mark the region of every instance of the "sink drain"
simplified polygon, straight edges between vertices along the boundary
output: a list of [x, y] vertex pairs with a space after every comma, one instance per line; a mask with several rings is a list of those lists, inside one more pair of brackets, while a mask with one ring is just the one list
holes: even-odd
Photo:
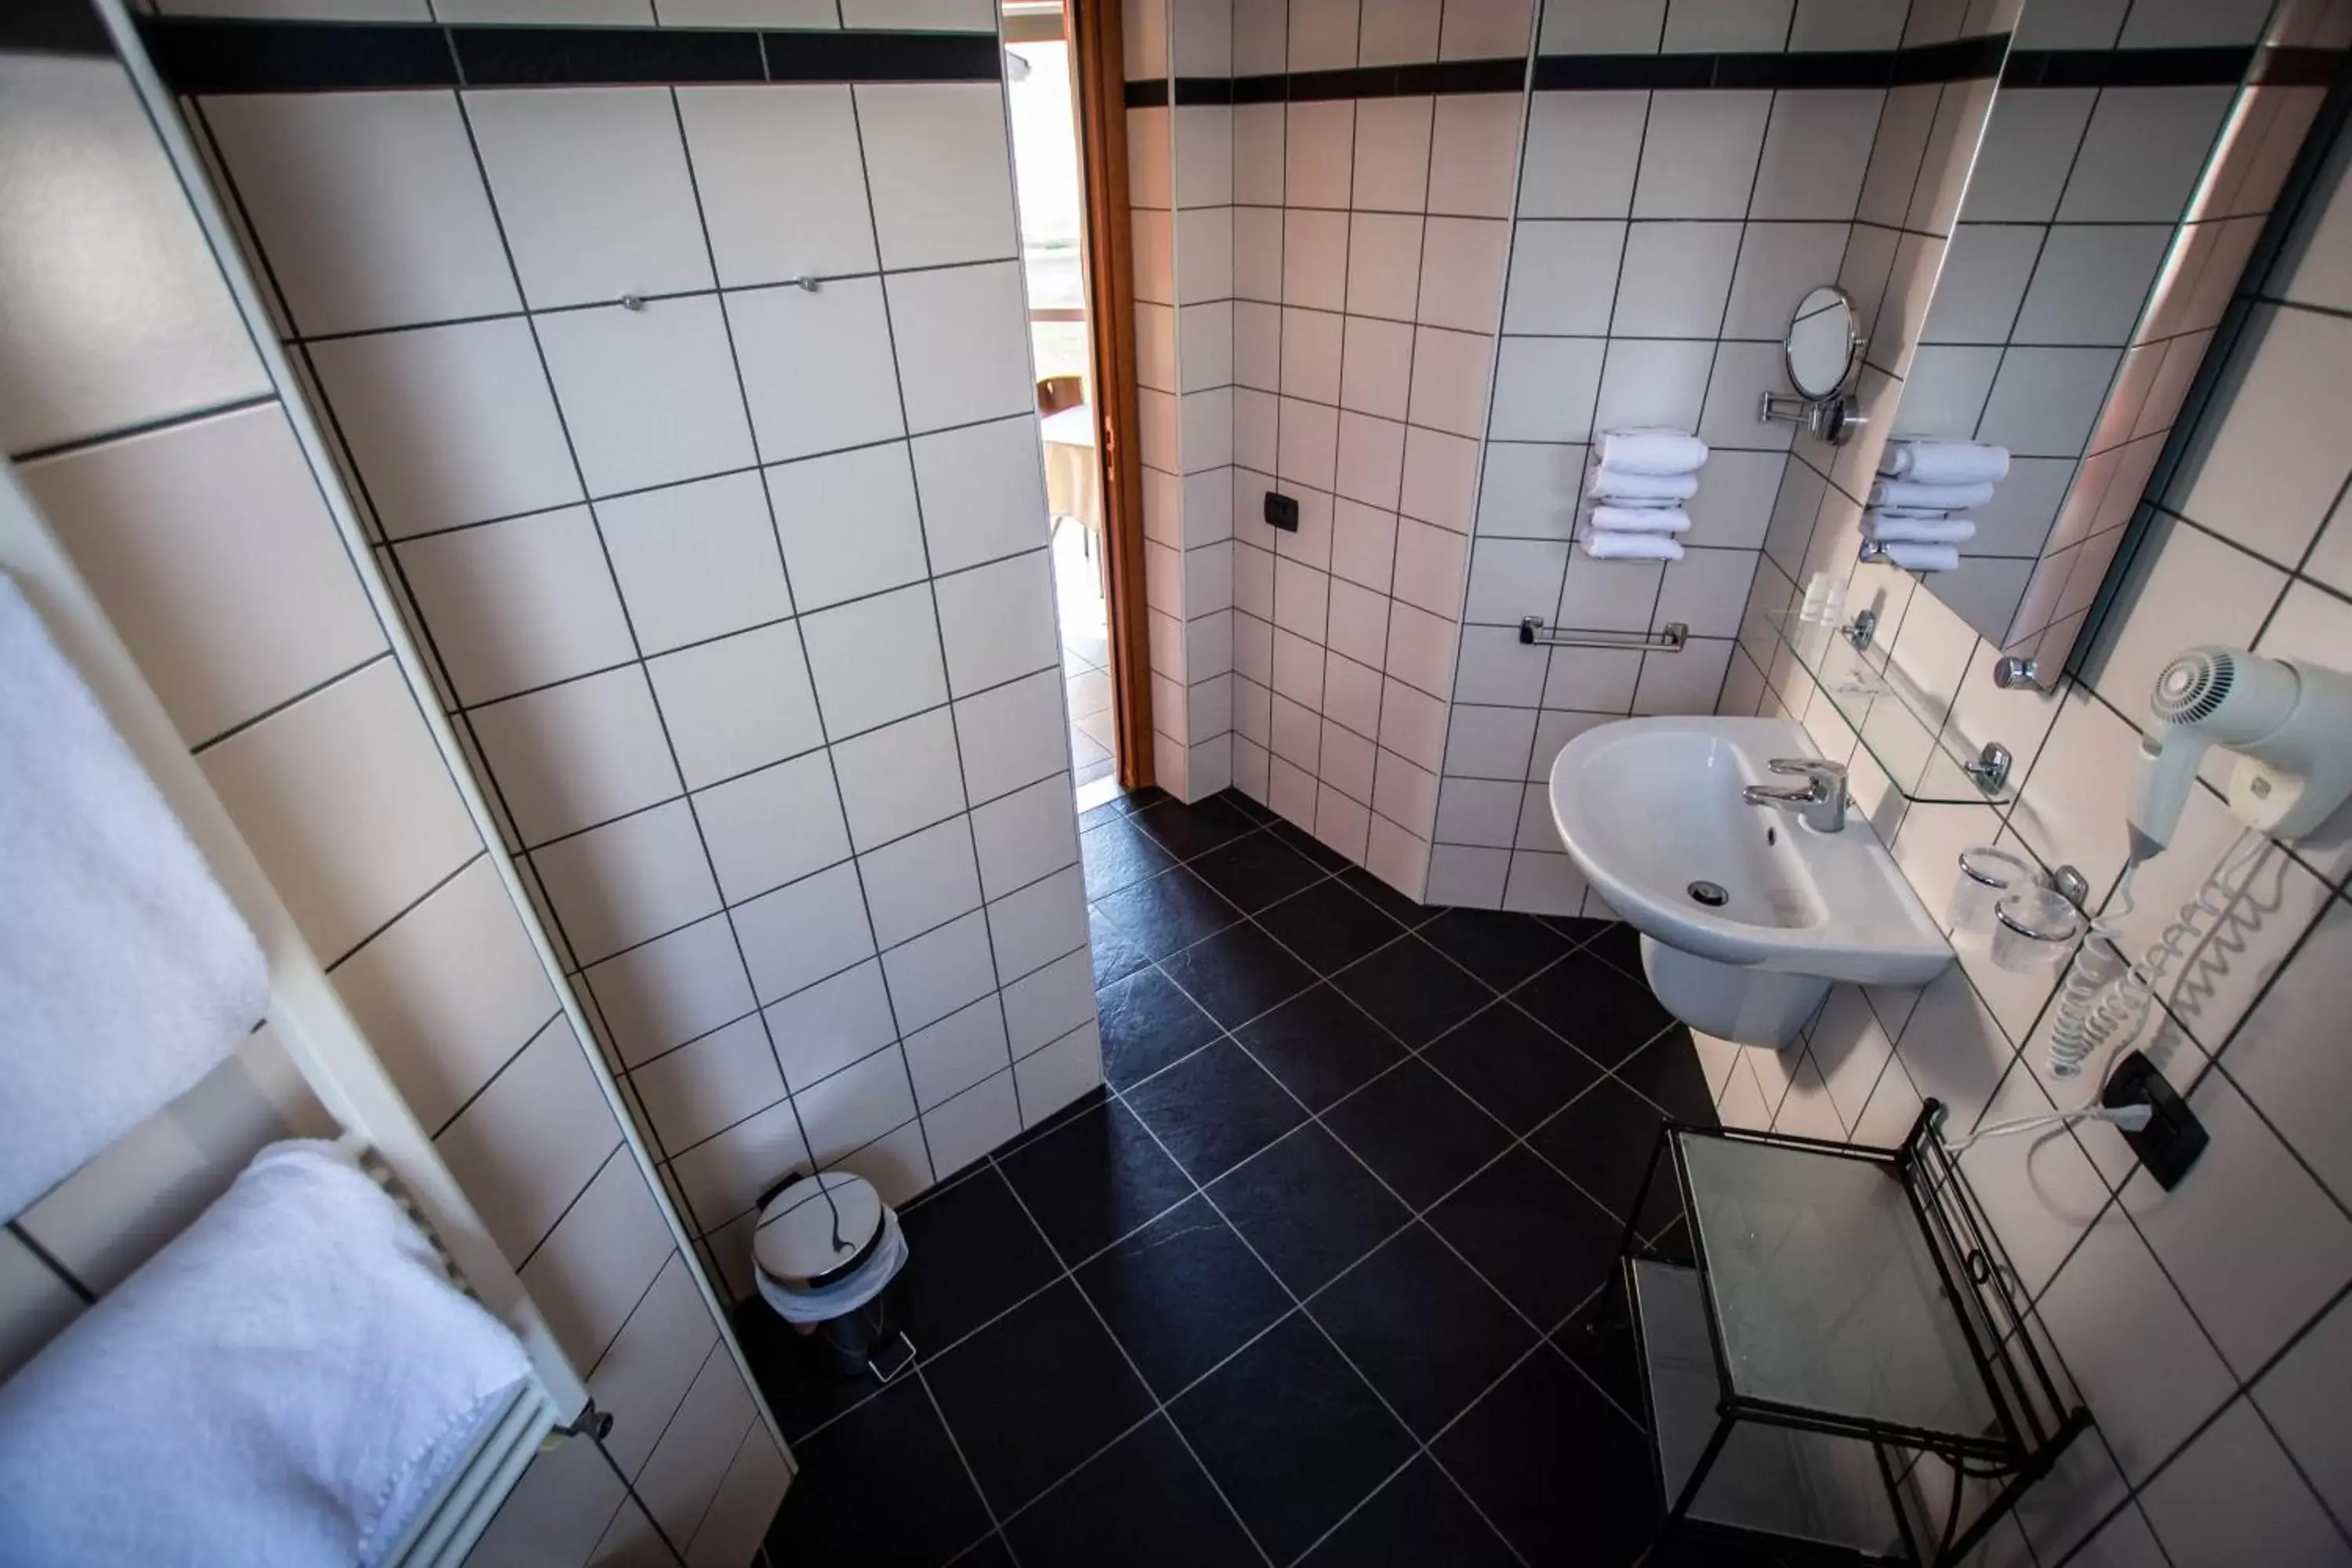
[[1711, 881], [1702, 879], [1690, 882], [1686, 890], [1694, 900], [1704, 906], [1715, 909], [1727, 903], [1727, 891], [1721, 886]]

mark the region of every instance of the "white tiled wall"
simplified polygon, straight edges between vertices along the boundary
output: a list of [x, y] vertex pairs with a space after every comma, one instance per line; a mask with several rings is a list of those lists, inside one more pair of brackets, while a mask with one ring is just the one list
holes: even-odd
[[[2200, 953], [2147, 1040], [2209, 1129], [2213, 1144], [2177, 1192], [2157, 1188], [2109, 1128], [1986, 1143], [1966, 1155], [1967, 1168], [2063, 1363], [2099, 1424], [1986, 1548], [1990, 1562], [2335, 1563], [2352, 1559], [2352, 1428], [2332, 1391], [2352, 1375], [2352, 1173], [2339, 1154], [2352, 1095], [2340, 1048], [2344, 962], [2352, 954], [2352, 826], [2339, 819], [2293, 847], [2264, 846], [2222, 935]], [[2239, 826], [2210, 786], [2195, 791], [2171, 847], [2139, 872], [2129, 910], [2114, 895], [2151, 673], [2171, 652], [2198, 642], [2231, 643], [2343, 667], [2352, 647], [2352, 535], [2336, 505], [2352, 464], [2344, 415], [2342, 308], [2352, 301], [2352, 210], [2339, 147], [2286, 251], [2265, 275], [2244, 279], [2252, 314], [2160, 500], [2139, 580], [2102, 632], [2084, 677], [2049, 694], [1996, 689], [1989, 677], [1997, 650], [1937, 599], [1862, 567], [1853, 593], [1885, 591], [1896, 659], [1944, 701], [1969, 743], [1997, 739], [2015, 750], [2023, 787], [2014, 806], [1911, 805], [1887, 794], [1871, 815], [1931, 910], [1949, 899], [1958, 849], [1990, 841], [2080, 867], [2136, 952], [2152, 943], [2236, 840]], [[2085, 1091], [2046, 1074], [2052, 987], [1993, 969], [1979, 938], [1960, 935], [1958, 966], [1921, 992], [1836, 991], [1801, 1044], [1775, 1054], [1698, 1042], [1726, 1121], [1892, 1142], [1931, 1095], [1952, 1106], [1957, 1126], [2077, 1104]], [[1832, 752], [1866, 762], [1805, 691], [1748, 666], [1727, 688], [1724, 710], [1794, 712]]]
[[383, 539], [376, 552], [412, 605], [446, 705], [493, 795], [681, 1206], [735, 1294], [749, 1290], [748, 1238], [759, 1194], [810, 1162], [857, 1168], [901, 1200], [1068, 1102], [1097, 1073], [1055, 639], [1003, 89], [991, 82], [327, 94], [206, 100], [200, 108]]
[[[695, 1369], [621, 1370], [656, 1279], [691, 1279], [642, 1170], [631, 1155], [457, 786], [401, 665], [179, 184], [121, 69], [110, 60], [0, 55], [0, 187], [9, 293], [0, 321], [0, 373], [11, 388], [6, 443], [25, 484], [91, 586], [439, 1151], [645, 1468], [688, 1477], [664, 1495], [682, 1532], [738, 1562], [782, 1494], [784, 1465], [727, 1356], [710, 1363], [734, 1394], [724, 1413], [673, 1439]], [[216, 1195], [260, 1143], [329, 1125], [266, 1030], [205, 1081], [20, 1215], [0, 1245], [0, 1375], [23, 1361], [79, 1309], [73, 1287], [104, 1292]], [[535, 1562], [583, 1562], [622, 1506], [621, 1488], [589, 1444], [572, 1442], [541, 1458], [499, 1523], [497, 1542]], [[307, 310], [374, 309], [362, 289], [305, 255]], [[392, 293], [446, 288], [449, 273], [374, 279]], [[368, 221], [412, 216], [430, 194], [404, 187]], [[719, 1330], [689, 1290], [696, 1333], [714, 1344]]]

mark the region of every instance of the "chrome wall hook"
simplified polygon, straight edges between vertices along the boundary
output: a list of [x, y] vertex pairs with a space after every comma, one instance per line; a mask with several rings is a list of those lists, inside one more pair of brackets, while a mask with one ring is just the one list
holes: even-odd
[[802, 275], [790, 279], [791, 284], [806, 292], [814, 293], [820, 290], [820, 280], [813, 275]]
[[635, 312], [642, 311], [645, 306], [645, 301], [642, 296], [632, 293], [627, 293], [619, 297], [618, 303], [624, 310]]

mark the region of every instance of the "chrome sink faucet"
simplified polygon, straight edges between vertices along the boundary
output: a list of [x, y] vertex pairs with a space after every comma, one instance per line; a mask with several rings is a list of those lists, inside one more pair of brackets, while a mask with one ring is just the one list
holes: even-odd
[[1743, 786], [1743, 801], [1752, 805], [1766, 805], [1799, 813], [1806, 826], [1821, 833], [1843, 832], [1850, 794], [1845, 765], [1817, 758], [1773, 758], [1768, 765], [1774, 773], [1801, 775], [1808, 781], [1801, 786], [1780, 787], [1759, 784]]

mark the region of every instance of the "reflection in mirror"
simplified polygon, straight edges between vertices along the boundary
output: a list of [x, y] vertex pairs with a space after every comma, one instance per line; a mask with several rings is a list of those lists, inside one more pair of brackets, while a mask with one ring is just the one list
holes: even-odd
[[1786, 370], [1792, 387], [1808, 400], [1828, 398], [1842, 389], [1859, 358], [1861, 344], [1856, 317], [1852, 302], [1842, 289], [1829, 284], [1812, 288], [1801, 300], [1792, 316], [1784, 345]]
[[1971, 440], [2008, 448], [2011, 466], [1991, 502], [1978, 509], [1960, 567], [1922, 582], [1985, 638], [2033, 664], [2042, 685], [2054, 680], [2091, 611], [2325, 89], [2297, 80], [2293, 50], [2270, 48], [2259, 7], [2252, 23], [2214, 13], [2189, 51], [2122, 29], [2094, 48], [2063, 24], [2068, 0], [2027, 0], [1913, 349], [1889, 437]]

